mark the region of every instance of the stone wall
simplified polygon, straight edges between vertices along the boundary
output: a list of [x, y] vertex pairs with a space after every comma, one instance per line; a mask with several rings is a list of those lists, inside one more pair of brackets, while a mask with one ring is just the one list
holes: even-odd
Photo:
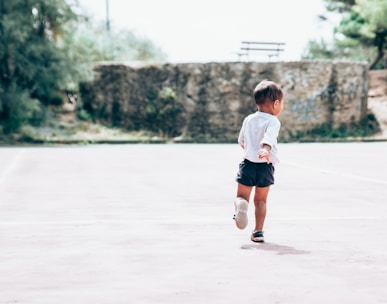
[[[359, 123], [367, 115], [368, 65], [359, 63], [303, 61], [299, 62], [280, 62], [272, 63], [250, 62], [191, 64], [169, 64], [158, 66], [136, 68], [121, 64], [111, 65], [98, 65], [95, 70], [97, 78], [91, 83], [80, 84], [80, 94], [84, 107], [100, 122], [130, 130], [150, 129], [154, 125], [170, 136], [179, 136], [186, 139], [192, 138], [202, 140], [225, 141], [235, 140], [244, 117], [257, 109], [251, 92], [257, 83], [264, 79], [274, 80], [283, 87], [286, 97], [285, 107], [280, 117], [282, 124], [280, 139], [291, 139], [303, 132], [324, 126], [335, 128], [353, 123]], [[173, 94], [170, 105], [161, 96], [167, 87]], [[155, 107], [163, 108], [156, 111]]]

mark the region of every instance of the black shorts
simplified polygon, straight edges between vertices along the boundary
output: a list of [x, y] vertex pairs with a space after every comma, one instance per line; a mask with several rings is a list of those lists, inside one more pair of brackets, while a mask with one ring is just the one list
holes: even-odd
[[244, 185], [249, 186], [266, 187], [274, 184], [274, 173], [275, 169], [272, 164], [262, 163], [255, 163], [245, 159], [239, 164], [239, 170], [236, 179], [237, 182]]

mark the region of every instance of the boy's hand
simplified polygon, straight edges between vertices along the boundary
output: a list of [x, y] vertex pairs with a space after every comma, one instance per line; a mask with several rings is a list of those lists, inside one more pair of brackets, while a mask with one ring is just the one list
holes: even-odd
[[268, 163], [272, 162], [270, 161], [269, 150], [266, 148], [262, 148], [258, 151], [258, 155], [259, 159], [263, 159], [262, 158], [266, 159], [267, 163]]

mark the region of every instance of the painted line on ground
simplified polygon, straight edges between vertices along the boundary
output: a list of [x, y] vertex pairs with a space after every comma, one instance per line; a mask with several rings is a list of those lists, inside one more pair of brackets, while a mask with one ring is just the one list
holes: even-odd
[[5, 169], [0, 176], [0, 187], [7, 181], [8, 177], [15, 168], [25, 151], [24, 149], [20, 150], [19, 150], [10, 163]]

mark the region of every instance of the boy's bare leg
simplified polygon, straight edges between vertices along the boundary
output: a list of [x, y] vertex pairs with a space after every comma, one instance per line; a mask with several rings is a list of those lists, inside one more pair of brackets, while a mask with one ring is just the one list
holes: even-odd
[[252, 187], [246, 186], [238, 183], [237, 198], [236, 196], [234, 204], [235, 206], [235, 213], [233, 219], [235, 220], [236, 226], [240, 229], [245, 229], [248, 223], [248, 215], [247, 215], [249, 199], [251, 193]]
[[241, 198], [249, 202], [250, 196], [252, 189], [252, 187], [250, 186], [248, 186], [238, 183], [237, 192], [237, 199], [240, 198]]
[[268, 195], [270, 188], [270, 186], [266, 187], [256, 187], [255, 190], [254, 200], [255, 210], [255, 222], [256, 222], [254, 231], [262, 231], [263, 229], [265, 219], [266, 215], [266, 204]]

